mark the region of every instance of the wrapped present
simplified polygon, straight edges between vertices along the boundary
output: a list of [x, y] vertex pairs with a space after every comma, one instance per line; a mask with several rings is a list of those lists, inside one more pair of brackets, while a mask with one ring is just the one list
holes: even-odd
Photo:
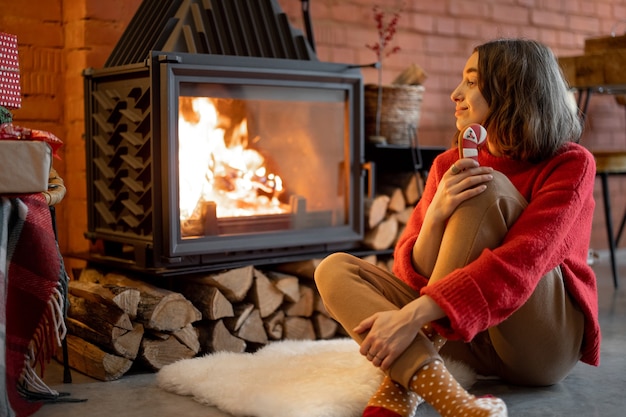
[[0, 140], [0, 194], [19, 193], [28, 193], [43, 192], [48, 190], [48, 181], [51, 167], [52, 155], [52, 148], [45, 142], [41, 141], [19, 140]]
[[21, 107], [21, 99], [20, 77], [17, 42], [17, 36], [6, 33], [0, 32], [0, 106], [12, 109], [17, 109]]
[[62, 145], [62, 141], [53, 134], [48, 132], [16, 126], [11, 123], [0, 124], [0, 194], [47, 192], [52, 167], [52, 157], [58, 157], [57, 151]]

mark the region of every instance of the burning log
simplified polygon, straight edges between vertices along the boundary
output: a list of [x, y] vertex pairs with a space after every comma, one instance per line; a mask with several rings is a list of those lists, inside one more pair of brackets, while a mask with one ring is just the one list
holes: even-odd
[[198, 218], [191, 217], [181, 221], [181, 233], [182, 237], [199, 236], [214, 236], [218, 234], [217, 207], [216, 203], [212, 201], [203, 201], [198, 203], [198, 209], [199, 213]]

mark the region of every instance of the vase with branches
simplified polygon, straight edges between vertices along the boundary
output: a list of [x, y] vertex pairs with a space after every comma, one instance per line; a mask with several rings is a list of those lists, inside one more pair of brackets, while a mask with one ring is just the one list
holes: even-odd
[[378, 72], [378, 90], [376, 114], [375, 129], [375, 136], [380, 139], [381, 107], [382, 109], [382, 84], [383, 64], [384, 58], [396, 53], [400, 50], [400, 46], [395, 46], [391, 47], [391, 43], [396, 33], [401, 10], [397, 10], [391, 14], [389, 19], [386, 12], [379, 6], [374, 5], [373, 10], [378, 36], [377, 42], [372, 44], [366, 44], [366, 47], [372, 50], [376, 55], [377, 60], [375, 66]]

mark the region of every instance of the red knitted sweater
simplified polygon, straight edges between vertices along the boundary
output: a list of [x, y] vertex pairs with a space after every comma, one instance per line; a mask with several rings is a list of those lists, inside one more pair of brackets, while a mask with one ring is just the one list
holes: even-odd
[[442, 335], [452, 340], [470, 341], [476, 334], [500, 323], [521, 307], [531, 295], [542, 276], [560, 264], [566, 287], [585, 314], [585, 328], [581, 361], [598, 366], [600, 359], [600, 329], [598, 321], [598, 309], [596, 276], [587, 263], [588, 251], [594, 205], [593, 189], [595, 178], [595, 163], [591, 153], [577, 143], [566, 144], [556, 157], [536, 164], [495, 157], [484, 148], [478, 153], [481, 166], [489, 166], [506, 175], [530, 204], [508, 232], [501, 246], [493, 250], [484, 250], [477, 259], [464, 267], [456, 270], [435, 284], [427, 286], [427, 278], [417, 273], [412, 266], [411, 259], [412, 248], [420, 231], [426, 210], [432, 199], [442, 176], [459, 157], [457, 149], [448, 150], [436, 158], [430, 171], [424, 192], [395, 248], [394, 274], [417, 290], [432, 297], [447, 314], [447, 318], [434, 324]]

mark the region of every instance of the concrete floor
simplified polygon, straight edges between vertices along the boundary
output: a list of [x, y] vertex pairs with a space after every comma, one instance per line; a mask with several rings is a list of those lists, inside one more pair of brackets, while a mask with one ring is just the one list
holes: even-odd
[[[608, 261], [608, 252], [600, 252], [594, 268], [598, 277], [601, 324], [603, 335], [601, 367], [596, 368], [580, 363], [562, 383], [546, 388], [525, 388], [506, 385], [493, 381], [483, 381], [476, 384], [471, 391], [476, 394], [490, 393], [505, 399], [511, 417], [549, 416], [620, 417], [626, 416], [624, 390], [626, 386], [626, 249], [621, 249], [618, 258], [621, 278], [619, 290], [614, 289]], [[46, 404], [33, 416], [38, 417], [65, 417], [72, 416], [109, 417], [167, 417], [176, 416], [231, 417], [217, 409], [201, 405], [191, 399], [166, 392], [156, 387], [154, 374], [129, 374], [116, 381], [108, 382], [94, 381], [74, 371], [72, 384], [62, 384], [62, 367], [54, 362], [46, 370], [46, 382], [55, 390], [71, 393], [71, 398], [87, 398], [87, 402]], [[427, 405], [421, 405], [416, 416], [422, 417], [437, 416], [436, 412]]]

